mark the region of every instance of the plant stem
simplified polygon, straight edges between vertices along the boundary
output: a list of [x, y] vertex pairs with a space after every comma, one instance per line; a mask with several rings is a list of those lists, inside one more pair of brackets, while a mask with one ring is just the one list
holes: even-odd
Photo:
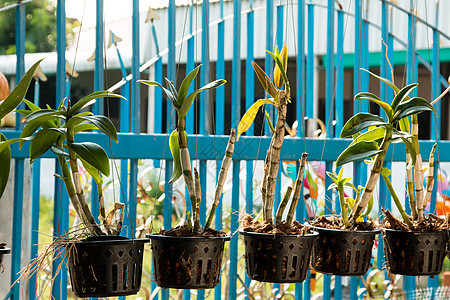
[[292, 192], [292, 188], [293, 187], [289, 186], [286, 191], [283, 197], [283, 199], [278, 208], [276, 215], [275, 221], [275, 225], [276, 225], [280, 224], [282, 220], [282, 216], [289, 200]]
[[293, 220], [299, 199], [300, 194], [302, 186], [303, 177], [306, 164], [307, 157], [308, 155], [307, 153], [303, 153], [300, 161], [300, 165], [296, 179], [295, 184], [293, 197], [289, 210], [286, 221], [287, 224], [291, 224]]
[[196, 203], [196, 207], [192, 209], [195, 209], [195, 212], [194, 217], [195, 215], [194, 222], [194, 232], [198, 231], [200, 227], [200, 216], [199, 216], [201, 200], [201, 190], [199, 174], [196, 168], [194, 168], [195, 179], [195, 183]]
[[438, 144], [434, 144], [429, 157], [429, 164], [427, 180], [426, 191], [424, 199], [423, 208], [424, 211], [427, 204], [431, 197], [432, 192], [434, 183], [434, 153], [436, 149], [437, 145]]
[[351, 225], [348, 219], [348, 215], [347, 217], [348, 211], [348, 206], [345, 200], [344, 186], [341, 184], [338, 185], [339, 198], [341, 209], [342, 220], [344, 225], [344, 228], [349, 228]]
[[289, 95], [285, 91], [281, 91], [279, 100], [279, 104], [277, 108], [277, 120], [274, 134], [272, 138], [272, 146], [270, 150], [269, 157], [269, 169], [266, 184], [267, 199], [266, 208], [267, 211], [266, 216], [268, 222], [273, 224], [273, 208], [275, 192], [276, 180], [278, 173], [280, 161], [281, 146], [282, 146], [284, 139], [286, 115], [287, 113], [287, 100], [289, 99]]
[[272, 145], [272, 140], [266, 155], [264, 167], [264, 173], [262, 183], [261, 192], [262, 202], [262, 206], [263, 220], [268, 222], [267, 207], [267, 196], [266, 183], [268, 175], [269, 169], [269, 165], [270, 153]]
[[[406, 170], [407, 180], [407, 189], [409, 200], [409, 202], [413, 218], [415, 221], [418, 217], [418, 214], [416, 208], [416, 203], [414, 195], [413, 173], [413, 172], [412, 168], [410, 168]], [[408, 166], [411, 160], [411, 155], [407, 149], [406, 152], [406, 163]]]
[[234, 151], [235, 135], [235, 130], [231, 129], [229, 140], [226, 148], [226, 152], [222, 162], [221, 168], [219, 174], [215, 191], [214, 199], [212, 207], [208, 218], [204, 228], [205, 229], [210, 227], [213, 219], [221, 196], [223, 191], [223, 187], [226, 179], [228, 170], [230, 165], [232, 161], [232, 156]]
[[370, 176], [368, 179], [362, 195], [360, 200], [354, 207], [349, 217], [351, 225], [355, 223], [357, 218], [358, 218], [367, 206], [371, 198], [372, 198], [373, 192], [380, 175], [380, 173], [383, 167], [383, 163], [391, 140], [393, 128], [392, 126], [386, 126], [384, 138], [380, 147], [381, 152], [376, 156], [371, 172]]
[[412, 140], [412, 144], [416, 152], [416, 161], [414, 167], [414, 175], [415, 191], [417, 206], [418, 220], [419, 222], [423, 220], [424, 214], [423, 208], [424, 204], [423, 179], [423, 174], [422, 159], [419, 146], [418, 139], [418, 118], [417, 114], [412, 115], [412, 124], [411, 131], [413, 136]]
[[191, 205], [193, 213], [193, 219], [196, 219], [195, 209], [197, 204], [196, 203], [196, 199], [195, 186], [191, 170], [190, 157], [189, 152], [187, 148], [187, 139], [185, 131], [185, 119], [179, 119], [177, 128], [178, 134], [178, 140], [180, 148], [180, 158], [182, 171], [186, 186], [190, 197]]
[[383, 172], [381, 174], [395, 203], [405, 223], [411, 228], [413, 227], [413, 225], [411, 221], [405, 211], [399, 199], [396, 194], [388, 175]]
[[[69, 159], [70, 167], [72, 174], [72, 181], [75, 188], [75, 192], [81, 209], [86, 219], [85, 219], [84, 223], [92, 234], [95, 236], [104, 235], [104, 234], [96, 222], [86, 202], [83, 190], [81, 186], [80, 176], [78, 171], [77, 156], [75, 152], [69, 148], [68, 150], [69, 154]], [[74, 140], [73, 132], [68, 127], [67, 142], [73, 144]], [[65, 180], [66, 187], [67, 189], [67, 183]]]

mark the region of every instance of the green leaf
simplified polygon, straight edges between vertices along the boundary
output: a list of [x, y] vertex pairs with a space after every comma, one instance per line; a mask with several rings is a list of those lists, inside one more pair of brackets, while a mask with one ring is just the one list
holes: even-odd
[[396, 115], [394, 116], [394, 120], [393, 122], [400, 120], [411, 115], [417, 114], [424, 111], [431, 111], [435, 113], [437, 116], [437, 113], [434, 107], [426, 100], [422, 98], [418, 97], [415, 97], [403, 102], [399, 104], [396, 111]]
[[[275, 130], [271, 120], [270, 121], [270, 116], [268, 112], [265, 110], [264, 109], [265, 117], [265, 118], [268, 124], [270, 131], [271, 129], [272, 134], [275, 134]], [[295, 179], [294, 180], [295, 182]]]
[[38, 119], [45, 116], [50, 116], [54, 117], [65, 118], [65, 112], [52, 109], [40, 109], [42, 110], [38, 110], [31, 113], [26, 117], [28, 123], [36, 119]]
[[183, 102], [183, 103], [179, 109], [178, 113], [178, 117], [181, 118], [185, 118], [195, 98], [198, 94], [204, 90], [217, 88], [218, 87], [226, 83], [226, 80], [220, 79], [222, 80], [216, 80], [207, 84], [199, 89], [190, 94]]
[[33, 112], [30, 110], [15, 110], [15, 112], [21, 114], [25, 116], [27, 116]]
[[255, 72], [262, 86], [266, 92], [274, 98], [275, 98], [278, 91], [274, 85], [270, 80], [270, 79], [267, 75], [256, 62], [252, 62], [252, 65]]
[[409, 98], [408, 96], [411, 91], [415, 89], [418, 85], [418, 83], [413, 83], [406, 86], [399, 91], [394, 98], [391, 104], [391, 106], [395, 113], [397, 111], [398, 105]]
[[342, 129], [340, 137], [349, 137], [358, 132], [368, 127], [373, 126], [378, 126], [386, 124], [383, 118], [369, 113], [358, 113], [349, 119]]
[[[0, 169], [0, 199], [5, 190], [9, 177], [10, 168], [11, 156], [11, 150], [9, 146], [9, 145], [2, 150], [0, 150], [0, 164], [1, 168]], [[4, 143], [7, 140], [5, 136], [1, 133], [0, 134], [0, 145]]]
[[379, 105], [385, 112], [388, 117], [389, 120], [392, 120], [393, 116], [393, 108], [387, 103], [383, 101], [376, 95], [372, 93], [364, 92], [363, 93], [359, 93], [353, 98], [356, 100], [367, 99]]
[[110, 119], [108, 117], [104, 116], [86, 116], [84, 117], [79, 117], [82, 119], [94, 125], [101, 131], [106, 135], [112, 139], [117, 143], [118, 142], [118, 138], [116, 129], [114, 125]]
[[338, 189], [338, 185], [336, 183], [332, 183], [327, 189], [327, 190]]
[[414, 147], [412, 143], [406, 138], [402, 136], [400, 136], [400, 137], [404, 144], [405, 144], [406, 150], [410, 155], [411, 159], [409, 163], [406, 168], [409, 169], [410, 169], [415, 165], [416, 159], [416, 152]]
[[28, 107], [31, 111], [36, 111], [41, 110], [41, 108], [32, 102], [28, 100], [24, 99], [23, 100], [24, 102]]
[[401, 131], [406, 132], [410, 132], [410, 125], [409, 118], [407, 117], [405, 118], [403, 118], [399, 120], [399, 126]]
[[379, 148], [377, 143], [373, 141], [361, 141], [348, 147], [341, 153], [336, 162], [336, 166], [340, 166], [345, 164], [351, 162], [363, 159], [374, 156], [382, 152]]
[[110, 170], [109, 159], [105, 151], [102, 147], [97, 144], [89, 142], [82, 143], [68, 143], [69, 150], [73, 150], [80, 158], [84, 160], [90, 164], [99, 171], [106, 176], [109, 176]]
[[326, 174], [329, 175], [327, 176], [331, 178], [333, 182], [337, 184], [339, 181], [338, 177], [335, 173], [331, 172], [328, 172], [327, 170]]
[[0, 143], [0, 153], [6, 149], [9, 148], [10, 145], [16, 142], [19, 142], [23, 140], [25, 141], [25, 140], [20, 138], [16, 138], [8, 140], [5, 137], [5, 140], [1, 142]]
[[[171, 151], [173, 159], [173, 171], [169, 182], [170, 184], [176, 181], [182, 174], [181, 160], [180, 153], [180, 149], [178, 141], [178, 133], [175, 129], [171, 134], [169, 140], [170, 151]], [[186, 136], [188, 135], [185, 132]]]
[[84, 97], [77, 102], [77, 103], [73, 105], [67, 113], [67, 117], [69, 118], [77, 113], [82, 109], [86, 107], [95, 103], [98, 98], [112, 97], [115, 98], [121, 98], [126, 100], [126, 98], [120, 95], [106, 91], [99, 91], [90, 94]]
[[77, 124], [79, 125], [74, 126], [74, 134], [76, 134], [80, 132], [84, 132], [85, 131], [98, 129], [98, 127], [92, 124], [88, 123], [83, 123], [81, 124]]
[[374, 129], [373, 129], [359, 135], [351, 144], [354, 144], [360, 141], [376, 141], [384, 138], [385, 132], [385, 128], [383, 127], [378, 127]]
[[80, 158], [81, 161], [83, 165], [86, 170], [92, 177], [95, 181], [98, 187], [103, 185], [103, 181], [100, 172], [94, 167], [86, 161], [84, 159]]
[[260, 107], [264, 105], [265, 104], [270, 104], [275, 105], [275, 104], [272, 99], [259, 99], [249, 108], [243, 116], [239, 123], [237, 128], [236, 141], [238, 141], [241, 134], [245, 132], [249, 129], [253, 122], [255, 118]]
[[50, 125], [52, 120], [59, 118], [63, 118], [64, 117], [60, 115], [46, 114], [47, 115], [42, 115], [28, 122], [25, 126], [20, 136], [22, 139], [19, 143], [19, 148], [21, 148], [25, 142], [24, 138], [26, 138], [32, 136], [41, 126], [44, 128], [49, 128], [49, 124]]
[[391, 81], [387, 79], [377, 75], [365, 69], [362, 68], [360, 69], [366, 72], [372, 76], [383, 82], [393, 89], [396, 93], [398, 93], [400, 89], [392, 82]]
[[[176, 99], [178, 98], [178, 93], [172, 81], [171, 82], [168, 78], [164, 78], [165, 81], [168, 88], [173, 95], [174, 95], [175, 101], [177, 101]], [[176, 102], [173, 104], [178, 103]]]
[[41, 157], [45, 153], [54, 145], [60, 133], [54, 130], [48, 129], [45, 129], [38, 131], [31, 142], [30, 147], [30, 165], [37, 158]]
[[172, 94], [169, 90], [165, 88], [160, 84], [158, 82], [145, 80], [138, 80], [138, 82], [150, 86], [157, 86], [161, 88], [165, 94], [166, 96], [172, 103], [176, 108], [180, 108], [179, 107], [177, 103], [177, 99], [174, 94]]
[[190, 86], [193, 81], [196, 77], [200, 69], [201, 65], [199, 65], [186, 76], [183, 80], [179, 89], [178, 95], [177, 98], [177, 104], [180, 108], [187, 95]]
[[69, 157], [69, 155], [62, 146], [52, 146], [50, 149], [52, 152], [58, 156]]
[[22, 101], [28, 89], [34, 74], [38, 66], [42, 60], [42, 58], [32, 66], [26, 73], [14, 89], [0, 105], [0, 119], [4, 118], [6, 115], [16, 109]]

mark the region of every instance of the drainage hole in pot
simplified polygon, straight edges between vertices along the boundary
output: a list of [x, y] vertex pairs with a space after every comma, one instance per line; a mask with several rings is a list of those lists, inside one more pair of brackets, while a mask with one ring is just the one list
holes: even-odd
[[433, 261], [433, 252], [435, 251], [429, 251], [428, 264], [428, 272], [431, 272], [432, 271]]
[[266, 249], [268, 250], [272, 249], [273, 245], [272, 243], [267, 243], [265, 246]]
[[122, 257], [123, 255], [123, 251], [119, 251], [118, 253], [119, 257]]
[[438, 239], [435, 239], [434, 243], [436, 244], [434, 245], [438, 245], [439, 242]]
[[366, 241], [367, 240], [363, 239], [361, 241], [361, 245], [365, 245]]
[[[130, 250], [129, 252], [129, 256], [132, 257], [133, 255], [133, 250]], [[155, 250], [156, 250], [156, 249], [155, 248]]]
[[293, 250], [294, 246], [295, 247], [292, 243], [289, 245], [289, 249], [292, 250]]
[[343, 243], [341, 244], [346, 244], [348, 242], [346, 238], [342, 238], [341, 242]]
[[112, 287], [113, 291], [117, 291], [118, 285], [117, 279], [118, 277], [118, 266], [114, 264], [113, 266], [112, 264]]
[[428, 245], [430, 244], [430, 240], [428, 239], [426, 239], [425, 244]]
[[279, 251], [280, 250], [283, 249], [284, 246], [282, 242], [280, 242], [278, 246]]
[[112, 252], [112, 251], [108, 249], [105, 253], [105, 256], [109, 258], [111, 257], [113, 253]]
[[354, 246], [355, 245], [357, 244], [357, 239], [356, 238], [354, 239], [353, 240], [352, 242]]
[[210, 249], [206, 246], [204, 249], [204, 251], [206, 254], [209, 250]]
[[277, 268], [278, 264], [277, 255], [274, 255], [272, 259], [272, 272], [274, 277], [278, 276], [276, 275], [277, 273]]
[[197, 263], [197, 269], [196, 284], [200, 284], [201, 280], [202, 268], [202, 260], [198, 260]]
[[302, 250], [304, 246], [303, 245], [301, 242], [299, 245], [299, 249]]
[[123, 281], [122, 288], [123, 290], [127, 290], [128, 286], [127, 284], [128, 278], [128, 268], [127, 264], [124, 264], [123, 267]]
[[415, 240], [415, 244], [418, 245], [421, 243], [420, 239], [416, 238]]
[[217, 246], [214, 246], [213, 251], [215, 254], [217, 251]]
[[211, 272], [213, 271], [212, 268], [212, 260], [208, 260], [207, 265], [206, 273], [204, 274], [204, 278], [205, 284], [209, 285], [210, 281]]
[[353, 269], [354, 272], [357, 272], [358, 270], [359, 261], [360, 257], [360, 252], [361, 251], [357, 250], [355, 256], [355, 260], [354, 264], [355, 262]]
[[292, 268], [291, 272], [289, 276], [292, 280], [293, 279], [295, 278], [295, 274], [297, 265], [297, 256], [293, 256], [292, 259]]
[[349, 273], [350, 267], [351, 251], [349, 250], [346, 251], [345, 264], [345, 271]]
[[439, 250], [438, 249], [437, 254], [435, 266], [435, 272], [438, 272], [440, 265], [440, 261], [442, 260], [441, 257], [441, 251]]
[[137, 268], [137, 264], [135, 263], [133, 264], [132, 273], [132, 289], [135, 289], [136, 287], [136, 282]]
[[364, 251], [363, 253], [361, 265], [361, 271], [364, 271], [366, 266], [365, 267], [366, 260], [367, 262], [367, 257], [368, 251]]
[[219, 266], [220, 264], [219, 265], [219, 261], [220, 260], [216, 259], [214, 265], [214, 270], [213, 279], [215, 282], [216, 278], [218, 279], [220, 274], [217, 272], [220, 272]]
[[261, 250], [262, 246], [262, 242], [259, 241], [258, 244], [257, 250]]
[[287, 256], [283, 256], [282, 259], [282, 279], [285, 279], [287, 274], [287, 266], [288, 258]]
[[298, 270], [299, 277], [300, 277], [307, 272], [309, 266], [306, 266], [307, 260], [305, 256], [306, 255], [302, 255], [299, 266], [299, 272]]
[[196, 245], [193, 249], [193, 252], [196, 253], [198, 252], [198, 248]]
[[336, 268], [339, 269], [341, 268], [341, 260], [342, 254], [343, 253], [340, 252], [336, 253]]

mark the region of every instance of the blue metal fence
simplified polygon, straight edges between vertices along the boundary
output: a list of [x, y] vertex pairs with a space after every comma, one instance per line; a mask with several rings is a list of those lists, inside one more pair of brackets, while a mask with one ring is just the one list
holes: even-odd
[[[271, 0], [266, 0], [266, 47], [271, 50], [277, 43], [280, 47], [287, 29], [284, 24], [292, 7], [296, 7], [298, 12], [296, 43], [297, 102], [295, 106], [297, 118], [299, 122], [298, 138], [286, 139], [281, 156], [282, 160], [297, 160], [305, 147], [309, 154], [309, 160], [326, 161], [326, 170], [331, 172], [335, 158], [349, 144], [348, 140], [336, 139], [344, 122], [343, 88], [344, 84], [343, 59], [343, 45], [347, 18], [354, 18], [355, 28], [353, 82], [354, 93], [369, 89], [368, 75], [358, 69], [362, 67], [368, 68], [369, 50], [369, 34], [381, 30], [380, 36], [389, 47], [388, 56], [392, 62], [393, 52], [392, 8], [408, 16], [408, 41], [400, 41], [408, 50], [407, 69], [407, 82], [417, 81], [419, 61], [427, 67], [432, 77], [433, 99], [440, 94], [443, 82], [439, 66], [439, 39], [449, 37], [438, 29], [437, 6], [434, 26], [413, 15], [413, 9], [406, 10], [389, 1], [381, 0], [381, 28], [368, 21], [362, 0], [354, 0], [354, 14], [347, 13], [344, 8], [335, 7], [335, 0], [329, 0], [327, 6], [304, 0], [275, 3]], [[197, 48], [192, 22], [194, 5], [189, 5], [190, 25], [185, 50], [188, 56], [186, 73], [195, 67], [195, 61], [188, 59], [201, 52], [202, 71], [200, 79], [202, 85], [210, 80], [210, 69], [209, 58], [212, 51], [217, 51], [216, 78], [225, 78], [225, 47], [233, 45], [231, 85], [231, 126], [235, 128], [241, 116], [241, 98], [245, 95], [245, 109], [252, 104], [255, 97], [254, 86], [255, 82], [251, 66], [254, 54], [255, 34], [253, 0], [248, 11], [242, 11], [242, 1], [234, 0], [232, 20], [224, 15], [224, 1], [220, 0], [220, 20], [210, 20], [210, 3], [204, 0], [201, 6], [202, 18], [201, 45]], [[127, 234], [133, 236], [136, 225], [136, 211], [137, 163], [139, 159], [153, 159], [157, 164], [166, 165], [166, 183], [170, 174], [171, 158], [167, 143], [167, 135], [163, 134], [163, 118], [162, 93], [155, 91], [154, 134], [140, 134], [140, 89], [136, 81], [139, 77], [139, 0], [133, 0], [133, 39], [132, 80], [121, 87], [123, 95], [131, 92], [130, 104], [121, 104], [121, 124], [118, 144], [112, 144], [111, 149], [116, 159], [121, 159], [121, 180], [124, 191], [122, 200], [128, 204], [132, 230]], [[253, 213], [253, 177], [254, 161], [263, 159], [270, 140], [267, 136], [255, 137], [251, 128], [249, 136], [242, 137], [236, 145], [233, 161], [231, 215], [231, 240], [229, 246], [229, 274], [214, 291], [215, 299], [221, 299], [222, 285], [227, 281], [229, 299], [236, 299], [237, 293], [242, 284], [238, 277], [239, 242], [237, 233], [239, 212], [245, 202], [245, 213]], [[200, 99], [200, 112], [196, 115], [192, 112], [187, 118], [187, 130], [190, 135], [194, 133], [195, 124], [199, 124], [198, 135], [191, 139], [191, 158], [199, 160], [202, 185], [206, 186], [207, 161], [216, 161], [219, 170], [220, 164], [216, 153], [223, 153], [227, 138], [221, 135], [225, 133], [225, 87], [215, 90], [215, 111], [210, 108], [210, 95], [204, 94]], [[314, 26], [314, 11], [327, 9], [327, 41], [325, 121], [329, 138], [322, 140], [303, 138], [306, 133], [304, 116], [312, 118], [314, 114], [314, 39], [318, 36]], [[18, 212], [22, 211], [24, 161], [28, 153], [26, 145], [21, 151], [14, 145], [12, 153], [15, 160], [14, 201], [14, 218], [12, 251], [11, 282], [16, 281], [20, 268], [22, 223]], [[65, 0], [58, 0], [58, 50], [57, 98], [60, 99], [69, 92], [65, 90]], [[174, 81], [176, 76], [184, 76], [177, 72], [175, 27], [177, 26], [175, 0], [169, 0], [169, 24], [167, 77]], [[441, 140], [440, 120], [433, 117], [431, 124], [431, 140], [421, 141], [421, 153], [428, 153], [437, 141], [440, 154], [436, 163], [450, 162], [450, 142]], [[433, 32], [432, 59], [429, 63], [418, 55], [415, 45], [415, 29], [417, 21], [425, 23]], [[98, 9], [95, 90], [103, 88], [103, 39], [102, 0], [97, 0]], [[19, 5], [17, 17], [17, 79], [24, 74], [24, 45], [25, 41], [23, 5]], [[60, 234], [67, 228], [68, 199], [60, 194], [55, 186], [55, 205], [54, 220]], [[32, 232], [36, 232], [39, 204], [39, 165], [35, 163], [33, 173], [33, 200]], [[162, 55], [155, 34], [154, 41], [158, 53], [154, 63], [155, 79], [161, 82], [163, 76]], [[53, 295], [56, 299], [66, 299], [65, 284], [68, 278], [64, 273], [54, 286]], [[245, 94], [242, 93], [241, 42], [243, 30], [246, 34], [247, 44], [245, 55]], [[295, 299], [310, 299], [309, 279], [304, 283], [295, 285]], [[364, 184], [367, 171], [365, 164], [357, 163], [353, 165], [354, 178], [359, 178], [360, 184]], [[405, 150], [397, 148], [386, 155], [391, 160], [384, 162], [387, 166], [396, 161], [404, 161]], [[170, 201], [164, 201], [164, 227], [171, 227], [172, 205]], [[390, 208], [390, 199], [384, 184], [380, 182], [379, 204]], [[174, 129], [175, 119], [173, 108], [167, 103], [166, 131]], [[108, 139], [95, 133], [81, 135], [81, 139], [95, 139], [104, 147], [109, 148]], [[331, 299], [331, 276], [325, 275], [323, 283], [324, 299]], [[386, 48], [383, 42], [381, 58], [381, 75], [390, 78], [390, 73], [384, 55]], [[357, 289], [360, 284], [359, 278], [351, 278], [350, 283], [351, 290], [350, 299], [357, 299]], [[218, 48], [212, 47], [209, 43], [211, 26], [217, 26]], [[335, 278], [334, 299], [342, 299], [341, 278]], [[220, 229], [222, 225], [222, 212], [231, 209], [220, 204], [216, 219], [216, 228]], [[368, 101], [354, 103], [354, 111], [369, 111]], [[245, 164], [247, 179], [244, 187], [240, 186], [240, 177], [241, 162]], [[415, 289], [415, 278], [409, 278], [403, 282], [405, 291]], [[378, 269], [384, 264], [381, 238], [377, 254]], [[389, 98], [393, 93], [382, 84], [379, 90], [383, 98]], [[9, 296], [13, 299], [19, 299], [20, 286], [14, 285]], [[19, 127], [18, 122], [16, 130], [4, 132], [7, 138], [19, 137]], [[306, 215], [304, 204], [300, 201], [301, 208], [297, 213], [297, 218], [302, 221]], [[226, 21], [232, 22], [233, 34], [225, 34]], [[171, 199], [171, 186], [165, 184], [166, 199]], [[272, 70], [271, 58], [266, 57], [265, 70]], [[203, 201], [201, 216], [204, 223], [207, 202]], [[35, 278], [30, 283], [30, 296], [34, 296]], [[169, 299], [169, 290], [162, 290], [161, 299]], [[437, 287], [438, 279], [431, 279], [428, 287]], [[240, 188], [246, 190], [246, 199], [241, 199]], [[247, 19], [247, 28], [242, 29], [242, 17]], [[94, 109], [101, 113], [103, 106], [100, 102]], [[32, 244], [37, 244], [37, 234], [32, 235]], [[199, 292], [196, 299], [204, 299], [204, 292]], [[31, 258], [36, 257], [37, 249], [33, 247]], [[185, 300], [190, 297], [189, 291], [184, 291]], [[337, 48], [333, 47], [336, 30]], [[250, 279], [245, 277], [244, 284], [249, 285]], [[44, 158], [55, 158], [50, 152]], [[331, 192], [327, 192], [328, 200], [333, 198]], [[440, 103], [435, 107], [440, 115]], [[278, 183], [278, 200], [281, 187]], [[123, 69], [123, 79], [127, 75]], [[212, 131], [219, 135], [211, 136]], [[436, 208], [433, 201], [431, 208]]]

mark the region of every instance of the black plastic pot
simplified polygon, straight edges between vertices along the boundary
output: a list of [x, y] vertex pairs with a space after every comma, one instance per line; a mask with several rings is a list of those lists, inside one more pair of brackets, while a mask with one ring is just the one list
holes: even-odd
[[419, 232], [403, 231], [387, 229], [383, 229], [384, 250], [386, 259], [387, 267], [390, 273], [396, 274], [416, 276], [430, 276], [439, 274], [442, 270], [444, 259], [446, 255], [448, 238], [447, 231], [425, 232]]
[[9, 248], [3, 248], [1, 249], [0, 250], [0, 265], [1, 265], [3, 261], [3, 257], [5, 254], [9, 254], [11, 251], [11, 249]]
[[164, 288], [187, 289], [207, 289], [214, 288], [220, 282], [222, 260], [225, 241], [229, 241], [231, 237], [180, 237], [166, 236], [158, 234], [148, 234], [147, 236], [151, 241], [152, 254], [153, 258], [154, 279], [158, 286]]
[[122, 296], [136, 294], [140, 289], [141, 284], [142, 266], [144, 248], [144, 244], [150, 241], [147, 239], [129, 239], [125, 237], [115, 236], [101, 236], [99, 237], [91, 237], [79, 242], [69, 243], [66, 246], [66, 253], [68, 257], [68, 261], [72, 290], [76, 296], [84, 298], [89, 297], [105, 297]]
[[245, 248], [246, 269], [248, 275], [251, 279], [264, 282], [287, 283], [299, 283], [305, 280], [310, 264], [310, 259], [313, 242], [318, 237], [318, 233], [301, 236], [302, 235], [277, 235], [240, 231], [240, 234], [244, 236]]
[[365, 274], [369, 270], [373, 247], [376, 234], [380, 233], [380, 230], [366, 231], [357, 231], [330, 229], [312, 226], [313, 229], [319, 232], [319, 238], [314, 242], [312, 267], [318, 272], [342, 276], [360, 276]]

